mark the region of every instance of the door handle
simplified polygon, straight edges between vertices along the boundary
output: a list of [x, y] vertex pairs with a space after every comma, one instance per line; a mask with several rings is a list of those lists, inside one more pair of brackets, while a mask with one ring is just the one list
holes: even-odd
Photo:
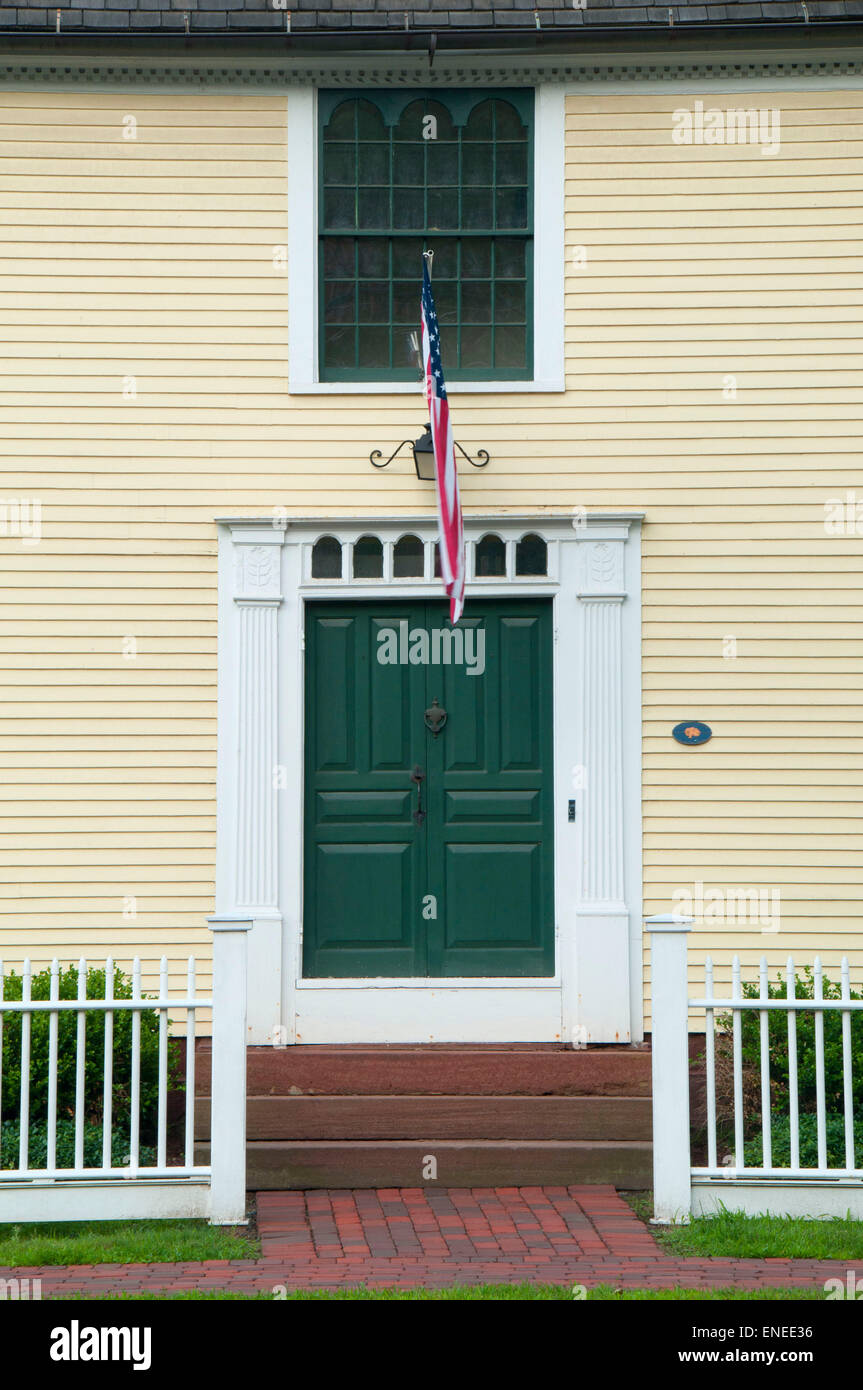
[[422, 784], [425, 775], [419, 765], [415, 765], [410, 779], [417, 785], [417, 807], [413, 813], [413, 817], [418, 827], [422, 826], [426, 814], [422, 806]]

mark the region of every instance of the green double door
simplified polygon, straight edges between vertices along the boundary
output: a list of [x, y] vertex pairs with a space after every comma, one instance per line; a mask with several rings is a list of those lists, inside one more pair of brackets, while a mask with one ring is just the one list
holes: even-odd
[[550, 600], [472, 600], [455, 634], [449, 629], [447, 605], [437, 602], [309, 603], [306, 624], [303, 972], [306, 977], [448, 977], [551, 976], [554, 972], [552, 821], [552, 637]]

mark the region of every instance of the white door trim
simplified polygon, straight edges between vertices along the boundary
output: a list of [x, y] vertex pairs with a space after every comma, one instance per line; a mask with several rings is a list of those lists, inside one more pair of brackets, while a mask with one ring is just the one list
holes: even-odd
[[[421, 598], [442, 593], [430, 567], [437, 522], [433, 516], [339, 518], [277, 517], [219, 519], [219, 689], [217, 913], [244, 911], [255, 920], [250, 939], [249, 1040], [254, 1042], [627, 1041], [641, 1038], [640, 512], [518, 516], [509, 513], [464, 517], [470, 577], [474, 543], [491, 529], [506, 542], [509, 571], [506, 581], [469, 579], [466, 596], [551, 596], [554, 610], [554, 832], [556, 975], [550, 979], [439, 980], [419, 979], [303, 980], [301, 972], [304, 606], [310, 598]], [[347, 574], [353, 543], [368, 532], [382, 538], [386, 557], [384, 580], [353, 582]], [[516, 541], [527, 532], [540, 533], [548, 542], [548, 576], [518, 579], [512, 570]], [[425, 575], [409, 582], [392, 580], [391, 546], [406, 532], [426, 543]], [[345, 567], [341, 581], [311, 579], [313, 542], [328, 533], [342, 540]], [[575, 821], [569, 821], [569, 801], [575, 801]]]

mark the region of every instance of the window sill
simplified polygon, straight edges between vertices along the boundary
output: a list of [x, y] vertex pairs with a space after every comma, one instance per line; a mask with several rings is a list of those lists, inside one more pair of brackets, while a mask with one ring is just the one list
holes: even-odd
[[[290, 378], [288, 389], [290, 395], [338, 394], [411, 395], [424, 398], [422, 383], [400, 381], [360, 382], [317, 382]], [[547, 393], [563, 393], [566, 389], [564, 379], [536, 380], [517, 379], [510, 381], [455, 382], [447, 385], [448, 397], [453, 398], [463, 394], [484, 393], [501, 393], [516, 394], [520, 392]]]

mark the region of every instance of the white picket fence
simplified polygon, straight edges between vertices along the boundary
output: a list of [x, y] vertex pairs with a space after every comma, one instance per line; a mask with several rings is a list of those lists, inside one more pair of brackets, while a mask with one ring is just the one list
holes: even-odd
[[[88, 962], [78, 961], [76, 999], [59, 999], [60, 964], [55, 958], [50, 967], [49, 999], [32, 999], [32, 963], [26, 959], [15, 973], [21, 977], [21, 999], [10, 998], [4, 966], [0, 960], [0, 1108], [4, 1060], [10, 1066], [9, 1048], [4, 1046], [11, 1016], [21, 1016], [19, 1103], [15, 1115], [0, 1114], [0, 1222], [52, 1221], [162, 1217], [208, 1217], [213, 1224], [241, 1224], [245, 1219], [246, 994], [248, 918], [210, 918], [213, 935], [213, 995], [197, 992], [195, 959], [189, 958], [184, 990], [170, 992], [167, 959], [160, 961], [158, 994], [144, 997], [140, 959], [133, 961], [131, 999], [114, 998], [114, 959], [92, 963], [105, 970], [104, 998], [86, 998]], [[195, 1163], [195, 1032], [197, 1012], [212, 1008], [211, 1153], [208, 1165]], [[75, 1015], [74, 1150], [70, 1167], [57, 1164], [58, 1078], [60, 1016]], [[103, 1016], [101, 1161], [85, 1161], [85, 1066], [88, 1019]], [[183, 1158], [175, 1163], [168, 1160], [169, 1018], [180, 1015], [186, 1038]], [[34, 1167], [30, 1153], [33, 1019], [48, 1016], [46, 1163]], [[158, 1015], [155, 1162], [141, 1162], [141, 1019]], [[115, 1019], [130, 1012], [129, 1120], [122, 1132], [123, 1163], [115, 1163], [112, 1153], [118, 1128], [114, 1115]], [[13, 1168], [4, 1167], [3, 1120], [18, 1120], [17, 1163]]]
[[[816, 957], [813, 967], [813, 999], [795, 998], [795, 961], [787, 958], [784, 997], [769, 999], [767, 960], [760, 961], [757, 998], [744, 997], [739, 958], [733, 958], [731, 995], [715, 995], [712, 961], [705, 961], [704, 994], [691, 999], [687, 982], [687, 938], [692, 919], [672, 915], [648, 918], [646, 924], [651, 940], [654, 1174], [655, 1221], [687, 1221], [690, 1215], [712, 1213], [721, 1209], [818, 1217], [851, 1214], [863, 1219], [863, 1168], [855, 1163], [854, 1128], [855, 1113], [851, 1015], [863, 1010], [863, 1000], [852, 1000], [848, 959], [842, 960], [840, 998], [824, 999], [822, 965]], [[691, 1165], [690, 1132], [688, 1018], [690, 1009], [705, 1010], [705, 1063], [708, 1165], [701, 1167]], [[777, 1011], [786, 1015], [789, 1101], [788, 1115], [789, 1165], [774, 1164], [769, 1016]], [[824, 1022], [827, 1013], [841, 1016], [843, 1164], [828, 1163]], [[813, 1015], [815, 1086], [816, 1164], [801, 1165], [801, 1144], [797, 1021], [802, 1012]], [[759, 1101], [757, 1119], [761, 1137], [761, 1162], [745, 1162], [744, 1064], [742, 1038], [744, 1014], [755, 1012], [759, 1021]], [[717, 1020], [731, 1016], [731, 1040], [733, 1139], [730, 1154], [719, 1155], [717, 1132]]]

